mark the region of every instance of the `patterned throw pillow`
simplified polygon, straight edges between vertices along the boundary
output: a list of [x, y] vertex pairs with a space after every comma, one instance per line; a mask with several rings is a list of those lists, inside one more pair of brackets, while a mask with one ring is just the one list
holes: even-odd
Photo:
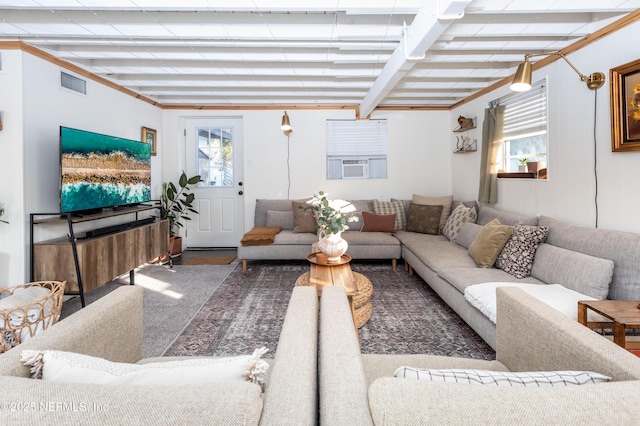
[[513, 233], [496, 260], [496, 267], [501, 269], [517, 278], [525, 278], [530, 276], [535, 254], [539, 244], [544, 243], [549, 231], [549, 227], [545, 226], [536, 226], [517, 224], [513, 226]]
[[402, 230], [406, 228], [407, 219], [406, 218], [406, 211], [403, 203], [399, 201], [384, 202], [384, 201], [373, 200], [372, 202], [374, 211], [377, 214], [388, 215], [395, 214], [395, 230]]
[[443, 206], [441, 205], [434, 206], [428, 205], [420, 205], [415, 203], [411, 203], [407, 220], [406, 230], [411, 232], [438, 235], [439, 231], [440, 219]]
[[460, 203], [453, 211], [447, 220], [442, 230], [442, 234], [451, 241], [455, 239], [459, 232], [465, 222], [475, 223], [477, 216], [476, 210], [473, 208], [469, 208]]
[[443, 205], [439, 226], [439, 232], [442, 230], [450, 213], [453, 200], [453, 196], [431, 197], [424, 196], [413, 193], [412, 204], [429, 205]]
[[440, 382], [447, 382], [463, 384], [520, 387], [553, 387], [602, 383], [611, 381], [611, 377], [588, 371], [552, 371], [530, 372], [506, 372], [486, 370], [442, 369], [423, 369], [408, 367], [399, 367], [393, 375], [397, 378], [407, 378]]

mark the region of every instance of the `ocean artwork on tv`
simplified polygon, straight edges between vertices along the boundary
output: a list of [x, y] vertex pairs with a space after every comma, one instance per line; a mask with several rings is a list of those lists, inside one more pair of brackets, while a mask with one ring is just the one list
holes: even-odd
[[60, 200], [62, 213], [94, 211], [105, 208], [118, 207], [150, 201], [151, 197], [151, 144], [69, 128], [60, 126], [61, 195]]

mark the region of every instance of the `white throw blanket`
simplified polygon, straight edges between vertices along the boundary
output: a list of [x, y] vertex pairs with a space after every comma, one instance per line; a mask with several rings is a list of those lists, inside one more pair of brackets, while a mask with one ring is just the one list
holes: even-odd
[[502, 286], [509, 286], [521, 288], [521, 289], [571, 318], [577, 321], [577, 302], [580, 300], [598, 300], [594, 298], [567, 288], [559, 284], [535, 284], [504, 282], [490, 282], [466, 287], [464, 294], [465, 299], [489, 318], [494, 323], [496, 323], [496, 288]]

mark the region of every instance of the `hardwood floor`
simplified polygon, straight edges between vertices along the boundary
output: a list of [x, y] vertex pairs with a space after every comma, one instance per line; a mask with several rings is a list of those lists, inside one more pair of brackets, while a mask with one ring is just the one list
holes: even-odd
[[181, 265], [189, 259], [196, 256], [237, 256], [237, 248], [208, 248], [206, 249], [190, 249], [183, 251], [181, 255], [173, 258], [173, 265]]

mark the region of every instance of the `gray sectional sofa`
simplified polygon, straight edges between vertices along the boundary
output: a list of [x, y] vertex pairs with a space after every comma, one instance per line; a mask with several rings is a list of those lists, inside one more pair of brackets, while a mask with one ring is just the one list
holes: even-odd
[[[349, 242], [348, 254], [354, 259], [392, 259], [394, 270], [396, 259], [402, 258], [411, 274], [415, 272], [491, 346], [496, 348], [496, 325], [485, 313], [470, 304], [465, 297], [465, 289], [471, 285], [494, 282], [545, 284], [559, 284], [578, 293], [598, 299], [617, 299], [640, 300], [640, 238], [640, 234], [576, 226], [545, 216], [524, 216], [471, 202], [464, 204], [477, 207], [477, 223], [465, 223], [453, 242], [444, 236], [425, 234], [401, 230], [394, 234], [375, 232], [345, 231], [342, 236]], [[519, 279], [498, 268], [479, 268], [468, 252], [469, 247], [483, 226], [497, 218], [504, 226], [517, 224], [549, 226], [547, 239], [536, 250], [530, 277]], [[246, 261], [254, 259], [304, 259], [311, 251], [311, 244], [318, 239], [314, 234], [295, 233], [290, 229], [285, 229], [275, 237], [274, 245], [239, 247], [238, 254], [246, 270]], [[267, 215], [268, 210], [291, 211], [291, 200], [256, 200], [255, 226], [268, 226]], [[359, 211], [373, 211], [372, 201], [352, 201]]]
[[[104, 358], [114, 362], [141, 363], [159, 358], [142, 360], [142, 304], [143, 288], [135, 286], [125, 286], [117, 289], [24, 343], [0, 355], [0, 400], [4, 404], [0, 412], [0, 424], [25, 425], [65, 424], [190, 425], [212, 424], [317, 425], [317, 346], [318, 300], [316, 290], [310, 287], [297, 287], [293, 289], [274, 358], [270, 363], [264, 394], [259, 385], [245, 381], [183, 386], [146, 386], [126, 385], [70, 384], [28, 378], [30, 370], [20, 360], [23, 349], [39, 350], [48, 349], [74, 352]], [[161, 357], [164, 362], [175, 358]]]
[[[449, 241], [441, 235], [429, 235], [401, 232], [397, 234], [403, 245], [403, 257], [410, 270], [418, 273], [439, 295], [452, 308], [492, 347], [496, 349], [496, 325], [483, 313], [471, 305], [464, 296], [465, 288], [475, 284], [494, 282], [505, 282], [543, 284], [558, 284], [597, 299], [617, 299], [640, 300], [640, 265], [637, 261], [640, 256], [640, 234], [575, 226], [549, 217], [526, 217], [487, 206], [480, 206], [476, 223], [466, 223], [454, 241]], [[468, 253], [468, 248], [481, 228], [496, 217], [502, 224], [513, 225], [519, 222], [528, 225], [549, 226], [549, 232], [545, 242], [537, 248], [530, 277], [519, 279], [497, 268], [478, 268]]]
[[[529, 424], [549, 425], [570, 424], [637, 425], [637, 396], [640, 391], [640, 359], [603, 337], [574, 321], [518, 288], [501, 288], [497, 290], [498, 311], [496, 360], [490, 361], [428, 355], [387, 355], [361, 354], [344, 288], [327, 286], [323, 292], [320, 304], [319, 374], [320, 424], [328, 426], [339, 425], [440, 425], [487, 424], [498, 425]], [[468, 369], [510, 372], [561, 371], [591, 371], [611, 377], [611, 382], [567, 387], [517, 387], [436, 382], [393, 377], [396, 369], [403, 366], [432, 369]]]
[[[243, 270], [247, 270], [247, 260], [305, 260], [312, 251], [312, 244], [318, 241], [318, 235], [311, 233], [297, 233], [293, 231], [292, 200], [276, 200], [258, 199], [256, 202], [254, 222], [254, 226], [271, 226], [276, 224], [268, 221], [269, 212], [282, 212], [291, 213], [291, 219], [288, 223], [278, 222], [282, 229], [276, 236], [273, 244], [253, 246], [238, 246], [238, 258], [242, 260]], [[395, 270], [397, 261], [401, 256], [401, 242], [392, 235], [381, 232], [359, 232], [362, 225], [362, 219], [359, 215], [359, 221], [350, 223], [350, 230], [343, 232], [342, 237], [349, 243], [348, 254], [353, 259], [390, 259]], [[357, 200], [351, 202], [356, 208], [356, 216], [363, 211], [373, 212], [372, 200]], [[305, 200], [296, 200], [302, 202]]]

